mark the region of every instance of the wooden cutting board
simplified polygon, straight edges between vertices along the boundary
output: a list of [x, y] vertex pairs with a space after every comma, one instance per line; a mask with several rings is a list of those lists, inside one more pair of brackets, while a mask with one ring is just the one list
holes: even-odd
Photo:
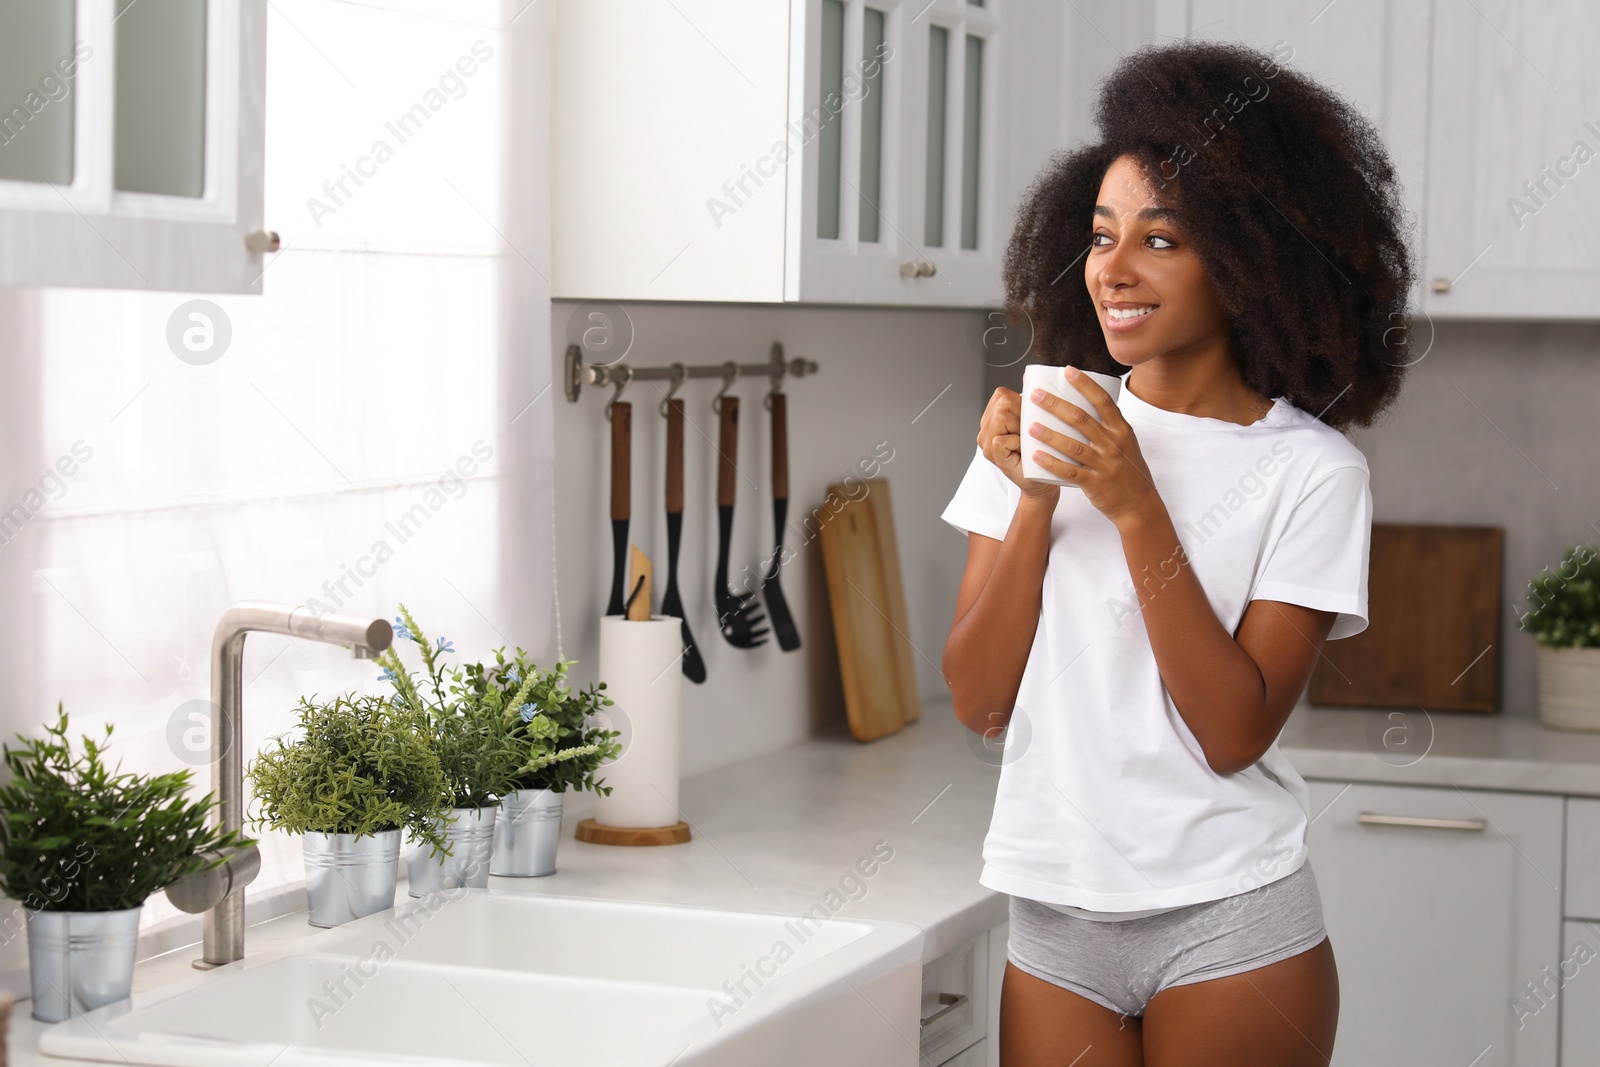
[[1373, 523], [1369, 567], [1369, 626], [1353, 637], [1325, 643], [1311, 678], [1309, 699], [1312, 704], [1493, 713], [1498, 710], [1499, 641], [1503, 536], [1501, 527]]
[[819, 533], [826, 574], [848, 719], [854, 739], [865, 742], [896, 732], [920, 715], [914, 665], [887, 479], [876, 479], [851, 486], [832, 485], [818, 514], [822, 520]]

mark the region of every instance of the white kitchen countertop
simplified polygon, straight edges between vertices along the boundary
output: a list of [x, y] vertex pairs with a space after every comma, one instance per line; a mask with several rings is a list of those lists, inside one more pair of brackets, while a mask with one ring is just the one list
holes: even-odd
[[919, 720], [896, 734], [862, 745], [843, 732], [812, 739], [686, 779], [680, 785], [679, 808], [693, 835], [687, 844], [655, 847], [604, 846], [574, 840], [577, 819], [593, 814], [593, 794], [569, 796], [555, 875], [534, 879], [494, 879], [493, 887], [511, 891], [628, 899], [799, 915], [821, 901], [881, 839], [894, 849], [893, 858], [865, 883], [866, 893], [844, 904], [835, 914], [909, 922], [925, 931], [924, 961], [932, 960], [1008, 918], [1007, 897], [978, 885], [982, 842], [988, 828], [999, 771], [996, 752], [984, 760], [967, 740], [982, 741], [957, 722], [947, 699], [930, 701]]
[[[593, 814], [593, 794], [568, 796], [556, 875], [534, 879], [492, 879], [494, 890], [679, 904], [797, 915], [820, 903], [837, 915], [909, 922], [923, 929], [925, 963], [1008, 919], [1007, 897], [977, 883], [999, 769], [995, 757], [955, 720], [946, 697], [926, 704], [920, 721], [891, 736], [862, 746], [841, 730], [683, 780], [678, 804], [694, 835], [688, 844], [657, 847], [615, 847], [578, 842], [572, 835], [577, 820]], [[1397, 720], [1388, 711], [1301, 706], [1289, 718], [1279, 746], [1304, 777], [1600, 796], [1600, 736], [1548, 730], [1531, 716], [1451, 714], [1399, 710], [1410, 718]], [[248, 929], [247, 953], [323, 933], [308, 927], [302, 911]], [[193, 976], [193, 946], [138, 964], [136, 991]], [[35, 1050], [39, 1025], [28, 1019], [24, 1000], [12, 1020], [12, 1067], [44, 1067], [69, 1061], [40, 1057]], [[841, 883], [881, 840], [895, 851], [857, 891]]]
[[1279, 748], [1304, 778], [1595, 796], [1600, 796], [1600, 734], [1544, 728], [1536, 716], [1504, 713], [1425, 712], [1419, 709], [1374, 709], [1301, 706], [1292, 713], [1279, 740]]

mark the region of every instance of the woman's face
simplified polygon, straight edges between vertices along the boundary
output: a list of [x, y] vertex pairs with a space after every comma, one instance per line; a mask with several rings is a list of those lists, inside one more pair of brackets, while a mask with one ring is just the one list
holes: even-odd
[[1092, 245], [1086, 257], [1085, 281], [1098, 315], [1110, 354], [1120, 363], [1130, 367], [1160, 356], [1187, 354], [1219, 342], [1226, 344], [1228, 321], [1219, 300], [1176, 215], [1166, 209], [1132, 157], [1121, 156], [1111, 164], [1103, 179], [1092, 219]]

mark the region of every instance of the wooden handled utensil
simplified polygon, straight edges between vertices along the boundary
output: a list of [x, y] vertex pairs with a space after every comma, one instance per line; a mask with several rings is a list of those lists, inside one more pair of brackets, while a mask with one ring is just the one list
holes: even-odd
[[714, 592], [720, 630], [726, 640], [737, 648], [750, 649], [765, 643], [766, 627], [757, 627], [766, 618], [756, 605], [754, 592], [733, 593], [728, 583], [728, 569], [737, 476], [737, 445], [739, 401], [736, 397], [722, 396], [720, 406], [718, 484], [718, 548]]
[[675, 398], [667, 401], [666, 480], [665, 497], [668, 541], [667, 579], [661, 607], [661, 614], [680, 618], [684, 651], [682, 661], [683, 675], [696, 684], [706, 681], [706, 669], [686, 618], [678, 585], [677, 564], [681, 539], [684, 504], [684, 401]]
[[782, 651], [792, 651], [800, 648], [800, 637], [779, 583], [779, 572], [784, 550], [784, 534], [789, 496], [786, 397], [782, 392], [773, 392], [768, 399], [771, 417], [771, 435], [773, 514], [775, 548], [768, 568], [762, 579], [761, 587], [771, 622], [771, 628]]
[[612, 405], [611, 420], [611, 466], [610, 511], [614, 548], [613, 580], [606, 615], [625, 615], [626, 584], [628, 560], [628, 530], [631, 494], [631, 403], [617, 402]]

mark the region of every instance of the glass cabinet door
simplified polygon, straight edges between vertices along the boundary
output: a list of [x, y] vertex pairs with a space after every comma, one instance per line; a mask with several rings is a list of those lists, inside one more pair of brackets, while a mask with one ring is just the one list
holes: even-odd
[[1003, 235], [996, 233], [997, 191], [1007, 176], [1006, 143], [997, 126], [1002, 85], [1010, 85], [1000, 50], [1000, 26], [1013, 0], [798, 0], [792, 11], [791, 129], [804, 144], [789, 172], [795, 187], [785, 265], [785, 299], [803, 301], [976, 307], [999, 296], [999, 258]]
[[196, 198], [203, 194], [206, 103], [206, 0], [163, 0], [159, 3], [117, 0], [114, 20], [116, 53], [114, 182], [116, 190]]
[[276, 248], [275, 238], [263, 230], [264, 70], [268, 0], [0, 0], [0, 285], [75, 286], [208, 292], [259, 292], [265, 252]]
[[74, 170], [75, 103], [71, 92], [79, 61], [74, 52], [76, 20], [73, 4], [32, 0], [0, 0], [0, 115], [0, 180], [66, 185], [72, 183]]
[[925, 158], [921, 162], [925, 172], [922, 238], [928, 249], [979, 250], [983, 236], [984, 203], [992, 177], [985, 172], [984, 154], [994, 154], [988, 118], [993, 77], [988, 71], [990, 47], [996, 24], [993, 11], [981, 0], [935, 0], [928, 10], [929, 25], [920, 35], [927, 57]]
[[895, 20], [905, 16], [905, 6], [897, 0], [821, 0], [816, 93], [808, 112], [815, 117], [817, 171], [815, 237], [827, 240], [853, 239], [857, 244], [881, 244], [893, 226], [892, 167], [888, 147], [892, 133], [892, 96]]

